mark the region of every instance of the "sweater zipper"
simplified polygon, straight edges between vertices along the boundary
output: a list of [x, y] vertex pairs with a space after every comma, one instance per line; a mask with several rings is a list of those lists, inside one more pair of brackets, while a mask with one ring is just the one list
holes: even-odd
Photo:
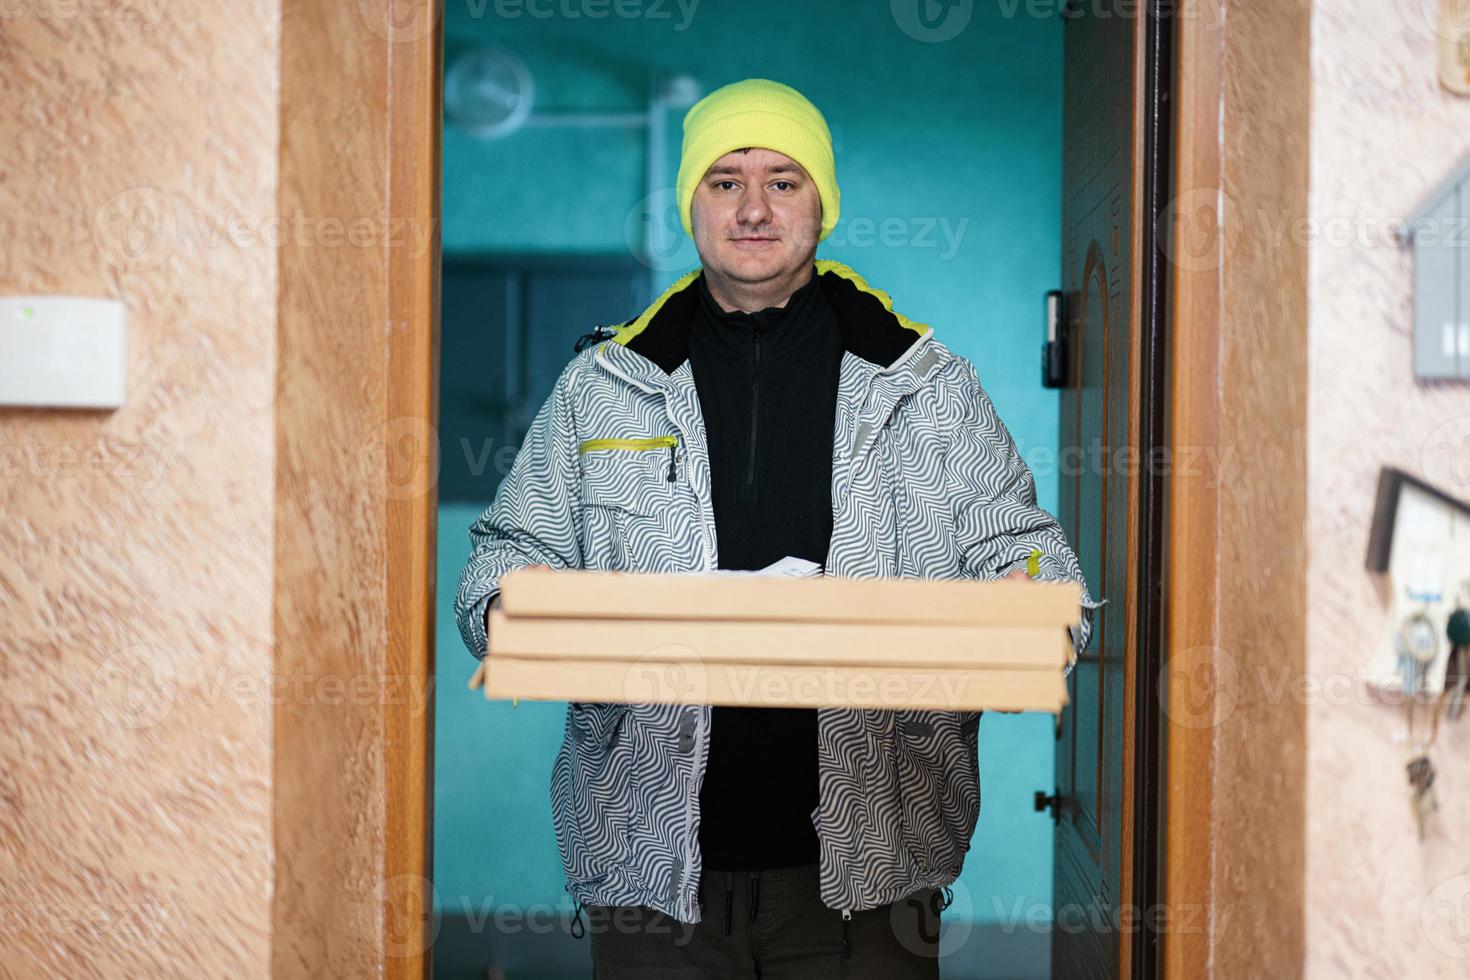
[[751, 420], [749, 428], [749, 450], [746, 474], [741, 496], [744, 501], [753, 501], [755, 494], [755, 468], [757, 452], [760, 388], [761, 354], [761, 325], [757, 323], [753, 327], [754, 372], [752, 388]]

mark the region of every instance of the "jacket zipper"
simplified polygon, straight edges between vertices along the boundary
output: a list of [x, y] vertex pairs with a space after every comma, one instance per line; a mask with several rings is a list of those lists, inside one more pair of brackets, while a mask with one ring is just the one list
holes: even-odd
[[647, 439], [582, 439], [582, 443], [576, 450], [578, 454], [589, 453], [599, 450], [657, 450], [664, 447], [669, 447], [669, 475], [667, 479], [671, 483], [679, 479], [678, 455], [679, 435], [657, 435]]
[[752, 388], [751, 419], [749, 429], [749, 449], [747, 467], [741, 498], [747, 502], [752, 501], [755, 495], [755, 468], [757, 456], [758, 425], [760, 402], [761, 338], [762, 328], [758, 323], [753, 326], [754, 368]]
[[579, 454], [600, 450], [616, 449], [636, 451], [668, 447], [672, 449], [677, 445], [678, 437], [672, 435], [645, 438], [601, 438], [584, 440], [579, 445]]
[[669, 451], [669, 464], [666, 478], [667, 482], [677, 482], [676, 450], [679, 437], [672, 435], [644, 438], [605, 438], [584, 440], [579, 445], [579, 454], [601, 450], [619, 450], [642, 451], [667, 447]]

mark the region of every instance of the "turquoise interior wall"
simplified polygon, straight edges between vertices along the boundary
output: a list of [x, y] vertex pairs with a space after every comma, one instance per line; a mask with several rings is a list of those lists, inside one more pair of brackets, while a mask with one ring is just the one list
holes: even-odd
[[[843, 200], [842, 221], [817, 256], [842, 260], [892, 296], [896, 309], [935, 328], [938, 337], [971, 360], [1025, 456], [1057, 446], [1057, 396], [1039, 386], [1042, 297], [1059, 280], [1061, 29], [1057, 19], [1024, 17], [1025, 4], [974, 4], [972, 21], [951, 40], [927, 44], [904, 32], [887, 2], [705, 0], [699, 3], [626, 3], [627, 18], [590, 2], [483, 3], [449, 3], [445, 31], [447, 57], [480, 43], [502, 44], [525, 58], [536, 80], [536, 111], [643, 111], [652, 75], [692, 73], [707, 90], [752, 75], [775, 78], [802, 90], [823, 110], [833, 131]], [[474, 665], [451, 619], [452, 590], [468, 551], [466, 530], [479, 508], [455, 505], [440, 511], [435, 881], [441, 904], [452, 912], [460, 902], [556, 903], [564, 893], [547, 799], [551, 763], [561, 736], [563, 705], [486, 703], [462, 684]], [[446, 125], [443, 142], [444, 246], [446, 253], [625, 253], [645, 195], [646, 140], [642, 130], [525, 129], [505, 139], [482, 142]], [[1051, 716], [991, 714], [981, 725], [982, 813], [955, 905], [988, 922], [1051, 900], [1051, 823], [1031, 810], [1031, 792], [1054, 787]], [[661, 263], [654, 278], [670, 282], [694, 257], [690, 244]], [[1056, 507], [1055, 472], [1037, 469], [1039, 502]], [[669, 183], [677, 165], [680, 112], [670, 114]], [[633, 311], [608, 311], [608, 323]]]

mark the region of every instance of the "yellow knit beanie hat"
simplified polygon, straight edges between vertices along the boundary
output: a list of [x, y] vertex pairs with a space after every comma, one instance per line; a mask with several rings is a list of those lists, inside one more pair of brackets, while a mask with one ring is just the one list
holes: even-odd
[[748, 147], [766, 148], [787, 155], [803, 167], [818, 187], [822, 208], [822, 221], [819, 241], [826, 238], [837, 224], [840, 212], [840, 197], [830, 131], [821, 112], [803, 94], [784, 84], [767, 79], [751, 78], [724, 86], [704, 97], [689, 110], [683, 122], [684, 138], [676, 190], [684, 230], [693, 238], [691, 209], [694, 191], [711, 165], [727, 153]]

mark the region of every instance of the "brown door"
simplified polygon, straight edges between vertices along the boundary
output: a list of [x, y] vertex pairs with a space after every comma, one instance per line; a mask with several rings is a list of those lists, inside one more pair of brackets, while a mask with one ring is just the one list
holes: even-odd
[[1136, 947], [1135, 917], [1125, 913], [1153, 890], [1134, 883], [1152, 874], [1150, 861], [1135, 867], [1135, 830], [1148, 830], [1137, 842], [1151, 852], [1154, 822], [1143, 811], [1148, 802], [1135, 787], [1154, 786], [1159, 768], [1138, 749], [1151, 743], [1150, 722], [1134, 695], [1154, 645], [1139, 627], [1157, 616], [1144, 600], [1160, 573], [1154, 553], [1153, 488], [1142, 456], [1158, 434], [1159, 380], [1151, 367], [1160, 329], [1150, 291], [1159, 269], [1147, 260], [1154, 251], [1150, 203], [1157, 193], [1149, 174], [1161, 171], [1149, 110], [1165, 87], [1150, 56], [1158, 57], [1158, 21], [1146, 13], [1154, 4], [1139, 3], [1136, 17], [1075, 3], [1064, 24], [1063, 223], [1062, 285], [1066, 300], [1067, 383], [1061, 393], [1059, 515], [1074, 545], [1094, 598], [1108, 600], [1097, 616], [1091, 641], [1070, 677], [1070, 703], [1059, 719], [1056, 761], [1053, 976], [1071, 978], [1148, 976], [1153, 951]]

